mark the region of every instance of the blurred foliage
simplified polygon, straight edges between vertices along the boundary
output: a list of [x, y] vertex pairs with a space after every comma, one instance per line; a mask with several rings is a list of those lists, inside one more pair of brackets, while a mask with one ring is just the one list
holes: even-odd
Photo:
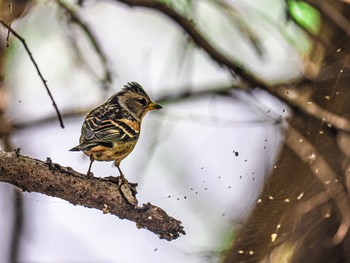
[[296, 0], [287, 0], [289, 14], [304, 28], [311, 33], [315, 35], [319, 32], [320, 28], [321, 18], [319, 12], [314, 8], [308, 4], [302, 1]]
[[[142, 76], [155, 71], [155, 75], [148, 76], [151, 83], [161, 83], [155, 88], [158, 96], [168, 103], [164, 116], [176, 124], [177, 129], [167, 128], [173, 132], [166, 135], [168, 148], [162, 152], [165, 157], [172, 160], [158, 161], [157, 170], [162, 163], [167, 171], [158, 171], [159, 175], [172, 172], [165, 180], [167, 184], [173, 177], [187, 196], [189, 190], [184, 188], [197, 179], [200, 186], [205, 182], [197, 178], [204, 174], [214, 180], [220, 171], [230, 185], [238, 177], [239, 169], [235, 167], [231, 158], [232, 151], [221, 151], [221, 147], [229, 145], [229, 139], [240, 136], [235, 134], [237, 120], [241, 115], [243, 124], [257, 124], [260, 117], [280, 124], [282, 120], [291, 123], [302, 132], [306, 132], [305, 137], [314, 144], [324, 157], [332, 160], [328, 153], [338, 161], [339, 155], [335, 151], [333, 130], [322, 131], [325, 121], [321, 118], [311, 117], [296, 105], [291, 105], [290, 111], [295, 114], [287, 118], [285, 113], [287, 106], [282, 105], [283, 109], [273, 109], [272, 103], [263, 103], [265, 94], [256, 92], [257, 86], [245, 81], [231, 69], [225, 67], [219, 68], [216, 61], [203, 49], [192, 48], [198, 46], [192, 41], [191, 36], [174, 24], [167, 24], [154, 19], [148, 24], [140, 24], [141, 19], [135, 13], [144, 15], [144, 8], [132, 9], [133, 13], [120, 12], [119, 15], [125, 15], [124, 19], [131, 17], [137, 21], [126, 34], [121, 29], [128, 26], [113, 20], [117, 16], [111, 12], [101, 19], [99, 13], [105, 3], [80, 9], [72, 3], [57, 1], [60, 5], [54, 7], [61, 7], [58, 17], [66, 34], [63, 34], [81, 63], [85, 65], [91, 60], [87, 75], [76, 75], [68, 62], [62, 66], [70, 75], [65, 83], [63, 76], [56, 79], [50, 78], [50, 83], [56, 83], [57, 93], [65, 96], [61, 103], [67, 101], [66, 105], [81, 103], [80, 97], [84, 97], [84, 101], [90, 98], [96, 99], [95, 93], [91, 93], [92, 87], [81, 84], [87, 76], [93, 76], [104, 85], [106, 80], [110, 81], [109, 65], [118, 66], [122, 73], [112, 80], [117, 82], [137, 75], [137, 67], [142, 68]], [[312, 101], [328, 110], [332, 110], [331, 106], [349, 105], [342, 101], [334, 102], [342, 96], [329, 97], [342, 89], [340, 94], [348, 94], [347, 87], [348, 79], [340, 78], [347, 60], [333, 69], [332, 74], [323, 72], [320, 79], [329, 81], [310, 84], [304, 76], [307, 53], [311, 51], [313, 42], [320, 34], [323, 24], [322, 17], [317, 9], [303, 1], [292, 0], [259, 2], [259, 5], [251, 1], [210, 0], [206, 1], [180, 0], [157, 0], [156, 4], [162, 3], [172, 8], [188, 19], [188, 24], [209, 41], [211, 46], [233, 61], [243, 65], [248, 74], [261, 76], [265, 80], [278, 80], [282, 87], [291, 85], [290, 92], [304, 102]], [[298, 196], [301, 191], [309, 194], [308, 199], [315, 193], [307, 188], [319, 183], [317, 177], [311, 173], [309, 165], [304, 162], [286, 146], [277, 166], [285, 168], [280, 170], [275, 169], [266, 184], [263, 196], [264, 203], [253, 212], [249, 221], [239, 226], [233, 218], [237, 217], [234, 204], [247, 202], [238, 188], [245, 188], [249, 183], [236, 184], [235, 193], [239, 192], [239, 198], [234, 200], [227, 197], [220, 197], [223, 187], [218, 181], [214, 181], [213, 197], [208, 202], [210, 189], [200, 192], [197, 199], [188, 199], [192, 207], [198, 206], [195, 220], [207, 225], [199, 230], [200, 240], [181, 243], [186, 251], [190, 251], [188, 244], [192, 242], [202, 250], [208, 249], [212, 253], [221, 254], [225, 252], [232, 254], [232, 260], [228, 257], [227, 262], [250, 262], [253, 255], [257, 261], [267, 257], [270, 262], [291, 262], [303, 252], [309, 252], [305, 248], [310, 244], [302, 240], [306, 234], [303, 228], [297, 225], [304, 226], [305, 222], [300, 223], [295, 221], [295, 212], [287, 206], [285, 200], [291, 205], [297, 207], [299, 201]], [[32, 46], [37, 49], [35, 55], [44, 50], [41, 46], [46, 41], [52, 43], [52, 35], [58, 35], [60, 26], [53, 30], [51, 24], [42, 22], [42, 16], [36, 22], [50, 30], [51, 35], [43, 34], [43, 30], [33, 30], [26, 34], [31, 41], [38, 35], [43, 38]], [[199, 159], [199, 156], [207, 154], [201, 163], [209, 164], [214, 163], [208, 171], [202, 168], [198, 173], [199, 161], [194, 165], [195, 159], [186, 160], [186, 153], [174, 157], [176, 145], [186, 145], [186, 152]], [[265, 173], [270, 167], [267, 161], [274, 153], [265, 151], [266, 144], [263, 153], [249, 156], [249, 161], [257, 157], [265, 166], [261, 174], [261, 182]], [[66, 52], [61, 55], [54, 54], [48, 65], [43, 58], [41, 63], [46, 65], [46, 70], [52, 69], [53, 75], [58, 76], [59, 68], [54, 61], [59, 56], [63, 57], [70, 53]], [[18, 45], [15, 41], [7, 52], [8, 60], [14, 60], [12, 70], [15, 80], [19, 79], [14, 68], [21, 69], [12, 54]], [[250, 100], [237, 99], [228, 91], [244, 87]], [[214, 145], [208, 153], [204, 153], [199, 134], [207, 136]], [[314, 222], [320, 222], [319, 213], [313, 216], [307, 215], [311, 222], [306, 222], [306, 228], [313, 224], [318, 234], [324, 229]], [[169, 49], [170, 59], [166, 57], [161, 40], [172, 34], [176, 35], [176, 39], [171, 39]], [[144, 32], [147, 37], [157, 35], [148, 29], [153, 26], [162, 36], [147, 46], [147, 39], [142, 39]], [[328, 58], [340, 62], [350, 51], [339, 49], [343, 52], [328, 54]], [[141, 49], [153, 55], [161, 49], [159, 60], [147, 60], [142, 52], [136, 53]], [[246, 111], [242, 113], [247, 105], [258, 113], [252, 117], [253, 121], [249, 123]], [[184, 221], [188, 224], [193, 208], [187, 215], [182, 202], [179, 206]], [[271, 233], [276, 234], [276, 226], [280, 229], [279, 237], [284, 239], [278, 244], [271, 240]], [[244, 145], [236, 148], [242, 152], [249, 146], [248, 140], [254, 142], [253, 138], [245, 134], [246, 141], [242, 140]], [[257, 186], [253, 191], [247, 194], [254, 204], [260, 190]], [[328, 38], [338, 44], [343, 32]], [[221, 208], [225, 213], [215, 211], [216, 205], [226, 203], [228, 208]], [[22, 86], [38, 97], [29, 82]], [[15, 105], [14, 109], [17, 113], [30, 98], [27, 94], [26, 99], [20, 106]], [[47, 16], [49, 8], [41, 2], [42, 15]], [[211, 126], [196, 126], [200, 121], [199, 115]], [[208, 154], [219, 150], [223, 153], [215, 159]], [[105, 78], [95, 73], [101, 63]], [[178, 42], [182, 45], [183, 53], [176, 53]], [[165, 133], [161, 130], [158, 135], [153, 131], [154, 140]], [[170, 92], [164, 92], [166, 85], [175, 88]], [[139, 158], [148, 161], [152, 158], [146, 154]], [[295, 23], [285, 23], [285, 14]], [[224, 129], [229, 130], [227, 138], [221, 135]], [[333, 111], [340, 115], [348, 112], [346, 106], [344, 111]], [[35, 28], [35, 23], [26, 23], [26, 27]], [[25, 70], [21, 70], [21, 79], [26, 79]], [[306, 90], [307, 98], [297, 91], [299, 90]], [[81, 89], [77, 96], [68, 92]], [[241, 103], [239, 110], [229, 107]], [[251, 208], [243, 204], [242, 210], [249, 211]], [[341, 170], [342, 166], [335, 162], [334, 167]], [[322, 59], [321, 53], [316, 53], [315, 58]], [[219, 128], [211, 134], [209, 130], [213, 127]], [[166, 184], [166, 191], [178, 192], [178, 190], [170, 190]], [[163, 118], [158, 127], [165, 126]], [[222, 234], [219, 241], [213, 236]], [[33, 106], [26, 109], [26, 117], [30, 115], [28, 111]], [[329, 76], [340, 76], [334, 79], [329, 80]], [[214, 96], [219, 94], [220, 98], [214, 101]], [[312, 66], [319, 65], [310, 59]], [[185, 101], [192, 105], [181, 106]], [[258, 147], [254, 144], [254, 151], [258, 152]], [[320, 248], [315, 246], [311, 254]], [[97, 53], [99, 60], [92, 59]], [[184, 179], [190, 180], [179, 180], [180, 173]], [[180, 118], [190, 120], [183, 123]], [[78, 115], [72, 112], [72, 116], [81, 115], [80, 110]], [[163, 179], [156, 178], [157, 184]], [[172, 27], [179, 31], [169, 31]], [[188, 161], [189, 165], [179, 165]], [[186, 142], [186, 136], [192, 139]], [[255, 169], [250, 163], [249, 169]], [[197, 212], [203, 208], [203, 214]], [[62, 51], [59, 45], [56, 50]], [[17, 89], [22, 85], [14, 85]], [[336, 227], [339, 222], [334, 220]], [[163, 145], [157, 145], [158, 150]], [[196, 148], [191, 153], [191, 147]], [[179, 71], [185, 72], [180, 76]], [[328, 26], [333, 29], [334, 24]], [[158, 77], [166, 72], [162, 78]], [[224, 82], [224, 89], [220, 82]], [[333, 58], [336, 53], [339, 57]], [[149, 176], [145, 183], [150, 181]], [[152, 13], [152, 18], [157, 17]], [[251, 184], [256, 186], [256, 181]], [[90, 8], [89, 12], [83, 12]], [[309, 34], [303, 34], [303, 30]], [[83, 45], [86, 41], [89, 45]], [[174, 104], [173, 110], [170, 104]], [[316, 240], [322, 240], [323, 236]], [[26, 94], [22, 91], [17, 93]], [[123, 57], [123, 53], [128, 55]], [[200, 100], [201, 104], [196, 104]], [[55, 148], [55, 152], [60, 152]]]

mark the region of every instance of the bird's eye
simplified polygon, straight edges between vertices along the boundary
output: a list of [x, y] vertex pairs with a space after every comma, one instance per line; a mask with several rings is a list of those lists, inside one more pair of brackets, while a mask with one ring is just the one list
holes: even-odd
[[138, 101], [142, 106], [146, 106], [147, 104], [147, 100], [143, 98], [139, 99], [138, 100]]

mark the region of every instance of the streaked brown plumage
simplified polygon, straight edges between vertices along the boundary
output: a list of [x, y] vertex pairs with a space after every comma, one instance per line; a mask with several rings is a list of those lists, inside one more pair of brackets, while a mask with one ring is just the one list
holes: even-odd
[[141, 86], [141, 85], [135, 82], [130, 82], [120, 91], [111, 97], [103, 104], [89, 112], [82, 126], [80, 140], [80, 144], [69, 151], [83, 151], [91, 160], [87, 174], [90, 174], [91, 167], [94, 160], [101, 161], [114, 161], [120, 173], [120, 175], [124, 180], [124, 176], [120, 168], [120, 162], [134, 149], [139, 137], [142, 119], [148, 111], [163, 108], [158, 104], [153, 102]]

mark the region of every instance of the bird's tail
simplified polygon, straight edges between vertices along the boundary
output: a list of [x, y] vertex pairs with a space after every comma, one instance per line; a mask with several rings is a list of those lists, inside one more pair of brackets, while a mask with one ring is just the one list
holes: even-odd
[[108, 148], [112, 148], [113, 147], [113, 143], [112, 142], [98, 141], [93, 141], [89, 142], [83, 142], [77, 146], [76, 146], [69, 150], [70, 151], [87, 151], [94, 147], [99, 146], [103, 146]]
[[81, 151], [82, 149], [80, 145], [79, 145], [77, 146], [76, 146], [69, 150], [70, 151]]

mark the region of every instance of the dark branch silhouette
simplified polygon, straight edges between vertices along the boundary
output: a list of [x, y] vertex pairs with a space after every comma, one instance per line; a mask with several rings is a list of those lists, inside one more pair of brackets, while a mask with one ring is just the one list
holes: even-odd
[[110, 179], [94, 177], [89, 177], [75, 171], [69, 167], [63, 167], [58, 164], [54, 163], [48, 158], [46, 162], [21, 155], [17, 149], [15, 152], [6, 152], [0, 151], [0, 181], [9, 183], [18, 187], [27, 192], [38, 192], [47, 195], [63, 199], [75, 205], [79, 205], [100, 210], [104, 213], [109, 213], [117, 216], [122, 219], [127, 219], [136, 223], [137, 228], [144, 228], [158, 235], [160, 239], [173, 240], [186, 233], [180, 221], [171, 217], [162, 209], [149, 203], [137, 206], [130, 203], [137, 203], [136, 195], [136, 185], [129, 183], [120, 185], [115, 179]]

